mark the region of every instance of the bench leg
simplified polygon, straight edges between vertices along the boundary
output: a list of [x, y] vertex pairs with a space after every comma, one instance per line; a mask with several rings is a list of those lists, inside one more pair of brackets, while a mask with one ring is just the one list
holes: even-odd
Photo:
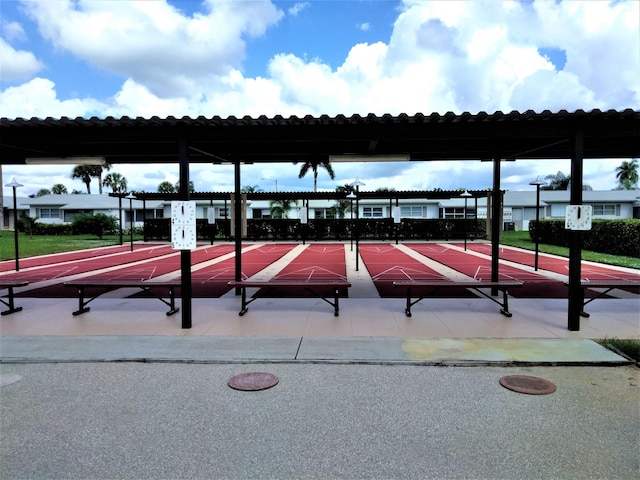
[[241, 311], [239, 312], [239, 316], [242, 316], [247, 312], [248, 308], [246, 300], [246, 287], [241, 287]]
[[339, 316], [339, 290], [337, 287], [334, 292], [334, 316]]
[[84, 287], [80, 286], [79, 288], [78, 286], [78, 293], [79, 305], [78, 310], [72, 312], [72, 316], [77, 316], [90, 310], [90, 307], [85, 306], [88, 302], [85, 303], [84, 298]]
[[169, 287], [169, 291], [170, 301], [169, 303], [170, 309], [166, 314], [168, 316], [172, 315], [179, 311], [179, 308], [176, 308], [175, 303], [175, 294], [174, 289], [173, 287]]
[[512, 317], [512, 313], [509, 312], [508, 305], [508, 290], [505, 288], [503, 291], [503, 300], [502, 309], [499, 311], [508, 318]]
[[14, 295], [13, 286], [7, 287], [8, 291], [8, 296], [7, 301], [0, 299], [0, 301], [8, 307], [8, 309], [1, 312], [0, 313], [2, 316], [17, 312], [22, 310], [22, 307], [15, 307], [14, 302]]

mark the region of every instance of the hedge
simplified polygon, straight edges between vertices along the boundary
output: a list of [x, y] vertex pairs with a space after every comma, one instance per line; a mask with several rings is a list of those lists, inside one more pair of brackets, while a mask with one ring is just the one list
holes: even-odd
[[[597, 219], [592, 221], [592, 230], [582, 232], [583, 244], [583, 249], [591, 251], [615, 255], [627, 256], [640, 258], [640, 219], [612, 220], [605, 220]], [[564, 220], [541, 220], [538, 226], [534, 220], [529, 223], [529, 234], [532, 241], [536, 241], [536, 235], [540, 243], [569, 247], [569, 237]]]

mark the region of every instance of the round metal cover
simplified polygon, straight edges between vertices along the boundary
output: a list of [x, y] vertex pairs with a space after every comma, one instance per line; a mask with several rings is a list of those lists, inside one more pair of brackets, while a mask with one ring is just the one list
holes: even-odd
[[509, 375], [501, 378], [499, 382], [504, 387], [515, 392], [534, 395], [543, 395], [552, 393], [556, 391], [556, 386], [552, 382], [538, 377], [522, 375]]
[[234, 389], [244, 391], [257, 391], [267, 389], [273, 387], [278, 384], [279, 380], [276, 376], [269, 373], [261, 372], [250, 372], [248, 373], [239, 374], [231, 378], [228, 382], [228, 386]]
[[3, 387], [18, 382], [22, 380], [22, 376], [21, 376], [17, 374], [9, 373], [8, 374], [4, 374], [0, 375], [0, 387]]

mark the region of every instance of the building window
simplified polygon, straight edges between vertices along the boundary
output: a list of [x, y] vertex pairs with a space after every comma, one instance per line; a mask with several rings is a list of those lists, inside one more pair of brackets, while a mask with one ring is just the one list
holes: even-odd
[[[464, 207], [446, 207], [440, 209], [440, 218], [453, 219], [461, 218], [460, 219], [464, 218]], [[470, 214], [469, 210], [467, 213]]]
[[596, 204], [592, 206], [593, 208], [593, 216], [620, 216], [620, 205], [612, 204]]
[[401, 217], [404, 218], [422, 218], [423, 214], [422, 207], [418, 206], [402, 206], [401, 209]]
[[383, 216], [383, 208], [381, 207], [363, 207], [363, 217], [366, 218], [382, 218]]
[[335, 217], [335, 208], [314, 208], [314, 218], [317, 219], [334, 219]]
[[54, 208], [40, 208], [39, 211], [39, 217], [42, 219], [59, 219], [60, 217], [60, 209]]

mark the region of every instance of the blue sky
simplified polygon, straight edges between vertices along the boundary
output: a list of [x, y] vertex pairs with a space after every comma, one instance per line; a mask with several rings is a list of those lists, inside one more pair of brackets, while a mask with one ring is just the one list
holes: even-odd
[[[383, 114], [545, 110], [640, 109], [640, 2], [635, 0], [608, 2], [603, 0], [535, 1], [458, 0], [311, 0], [305, 1], [231, 0], [0, 0], [0, 117], [198, 116]], [[335, 181], [321, 171], [318, 188], [329, 190], [359, 178], [370, 189], [390, 186], [399, 190], [445, 188], [485, 189], [491, 186], [491, 165], [478, 162], [435, 162], [428, 164], [337, 164]], [[311, 190], [312, 178], [297, 179], [299, 166], [278, 164], [245, 167], [241, 183], [271, 190], [277, 178], [279, 190]], [[3, 166], [4, 184], [15, 176], [24, 184], [26, 195], [62, 182], [70, 190], [84, 190], [83, 184], [71, 180], [68, 166], [46, 167], [35, 177], [28, 167]], [[514, 190], [529, 189], [530, 180], [560, 171], [569, 174], [569, 160], [554, 162], [514, 162], [503, 166], [503, 188]], [[139, 168], [120, 164], [114, 169], [126, 176], [132, 189], [154, 191], [161, 180], [176, 181], [177, 166]], [[615, 169], [621, 159], [585, 160], [585, 182], [597, 189], [615, 189]], [[198, 190], [229, 190], [233, 184], [232, 171], [194, 164], [191, 174]]]

